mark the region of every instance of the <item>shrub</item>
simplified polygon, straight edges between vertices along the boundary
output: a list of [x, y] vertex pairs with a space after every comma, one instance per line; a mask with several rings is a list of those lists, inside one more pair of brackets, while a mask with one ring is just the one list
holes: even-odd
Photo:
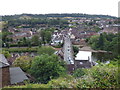
[[11, 57], [11, 53], [10, 55], [9, 51], [2, 51], [2, 55], [3, 53], [6, 58], [7, 58]]
[[83, 69], [78, 69], [74, 71], [73, 76], [76, 77], [80, 77], [84, 75], [85, 75], [85, 73]]
[[27, 71], [29, 70], [31, 66], [32, 58], [27, 56], [22, 56], [18, 57], [13, 63], [13, 66], [16, 66], [21, 68], [22, 70]]
[[52, 47], [44, 46], [40, 47], [38, 50], [38, 54], [40, 55], [45, 54], [52, 55], [55, 51]]

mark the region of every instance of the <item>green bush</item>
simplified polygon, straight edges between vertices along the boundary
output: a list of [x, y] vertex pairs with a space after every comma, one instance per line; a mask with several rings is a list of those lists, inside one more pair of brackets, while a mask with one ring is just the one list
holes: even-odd
[[11, 57], [11, 53], [10, 55], [9, 51], [3, 51], [3, 49], [1, 53], [4, 54], [5, 57], [7, 58]]
[[77, 77], [81, 77], [81, 76], [85, 75], [85, 73], [83, 69], [78, 69], [74, 71], [73, 76], [77, 78]]
[[106, 65], [107, 64], [100, 64], [102, 65], [95, 66], [90, 69], [85, 69], [85, 74], [83, 78], [79, 79], [79, 81], [78, 86], [84, 88], [100, 88], [98, 87], [105, 88], [113, 88], [117, 87], [117, 83], [118, 85], [117, 81], [118, 77], [117, 72], [117, 67], [111, 64], [110, 66], [110, 64]]
[[18, 57], [13, 63], [13, 66], [16, 66], [21, 68], [22, 70], [27, 71], [29, 70], [31, 66], [32, 58], [28, 56], [22, 56]]

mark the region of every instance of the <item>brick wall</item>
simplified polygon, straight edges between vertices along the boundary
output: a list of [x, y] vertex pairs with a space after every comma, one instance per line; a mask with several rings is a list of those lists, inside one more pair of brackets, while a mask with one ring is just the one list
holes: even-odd
[[0, 78], [2, 82], [0, 82], [0, 86], [4, 87], [5, 86], [10, 85], [10, 78], [9, 67], [2, 67], [4, 68], [0, 68], [0, 74], [1, 78]]

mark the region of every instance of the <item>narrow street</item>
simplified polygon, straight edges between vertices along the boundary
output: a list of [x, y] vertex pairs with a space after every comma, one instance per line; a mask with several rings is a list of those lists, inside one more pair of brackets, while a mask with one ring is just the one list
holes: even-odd
[[72, 50], [72, 46], [69, 36], [66, 35], [65, 39], [64, 37], [64, 48], [63, 46], [64, 50], [64, 61], [66, 61], [68, 65], [69, 64], [74, 64], [73, 54]]

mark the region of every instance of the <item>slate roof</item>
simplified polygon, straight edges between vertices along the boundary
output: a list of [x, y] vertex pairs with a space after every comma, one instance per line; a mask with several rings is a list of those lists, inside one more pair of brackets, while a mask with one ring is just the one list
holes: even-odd
[[21, 69], [20, 67], [10, 67], [10, 80], [11, 84], [14, 84], [23, 82], [24, 80], [28, 80], [28, 78], [25, 74]]
[[7, 60], [3, 54], [0, 54], [0, 68], [4, 67], [9, 66], [9, 64]]
[[[9, 67], [10, 75], [10, 80], [11, 84], [15, 84], [23, 82], [24, 80], [28, 80], [28, 78], [25, 74], [21, 69], [20, 67]], [[0, 68], [10, 66], [7, 60], [3, 54], [0, 54]]]

